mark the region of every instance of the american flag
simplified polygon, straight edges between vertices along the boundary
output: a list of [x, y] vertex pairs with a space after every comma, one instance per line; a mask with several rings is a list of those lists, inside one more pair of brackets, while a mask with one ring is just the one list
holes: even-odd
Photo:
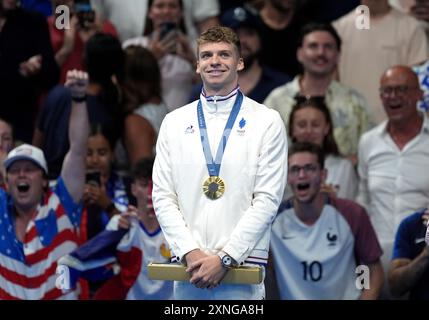
[[59, 260], [59, 265], [68, 267], [71, 281], [70, 288], [74, 288], [78, 279], [83, 278], [89, 280], [101, 280], [110, 278], [95, 294], [94, 299], [146, 299], [171, 299], [173, 292], [173, 283], [169, 281], [160, 281], [148, 279], [146, 264], [150, 262], [168, 262], [170, 258], [170, 250], [160, 228], [153, 232], [148, 232], [142, 223], [135, 219], [131, 221], [130, 230], [120, 229], [118, 225], [119, 216], [113, 216], [105, 230], [71, 253]]
[[30, 221], [27, 227], [24, 242], [18, 240], [15, 233], [14, 210], [12, 199], [4, 191], [0, 189], [0, 299], [28, 299], [32, 300], [45, 299], [76, 299], [80, 291], [79, 285], [75, 290], [64, 292], [56, 287], [56, 272], [58, 259], [77, 248], [78, 244], [78, 230], [81, 214], [81, 206], [75, 204], [68, 192], [61, 177], [54, 188], [47, 191], [38, 207], [34, 216]]

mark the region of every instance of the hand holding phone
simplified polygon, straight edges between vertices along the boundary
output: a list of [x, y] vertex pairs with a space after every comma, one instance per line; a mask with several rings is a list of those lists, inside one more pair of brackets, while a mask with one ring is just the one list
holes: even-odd
[[86, 172], [86, 183], [89, 184], [95, 185], [97, 186], [101, 186], [101, 176], [100, 172], [96, 171]]
[[177, 25], [175, 23], [171, 22], [166, 22], [161, 24], [160, 39], [162, 39], [166, 37], [169, 33], [177, 29]]
[[86, 29], [90, 28], [95, 21], [95, 12], [92, 8], [90, 3], [85, 1], [86, 2], [79, 2], [75, 4], [75, 11], [79, 21], [79, 25], [83, 28]]

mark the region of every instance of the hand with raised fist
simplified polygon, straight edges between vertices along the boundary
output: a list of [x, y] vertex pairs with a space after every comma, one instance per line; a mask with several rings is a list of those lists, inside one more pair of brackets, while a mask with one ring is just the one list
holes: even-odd
[[88, 83], [88, 75], [86, 72], [78, 70], [71, 70], [67, 72], [65, 86], [70, 88], [72, 100], [77, 103], [82, 102], [86, 100]]

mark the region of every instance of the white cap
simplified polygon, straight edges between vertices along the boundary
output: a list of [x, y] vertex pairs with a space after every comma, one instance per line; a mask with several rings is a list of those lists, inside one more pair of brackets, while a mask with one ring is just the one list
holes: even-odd
[[34, 146], [28, 144], [24, 144], [17, 147], [10, 151], [7, 157], [4, 161], [4, 165], [7, 171], [12, 164], [16, 161], [21, 160], [28, 160], [33, 162], [41, 168], [46, 174], [48, 173], [47, 164], [42, 150]]

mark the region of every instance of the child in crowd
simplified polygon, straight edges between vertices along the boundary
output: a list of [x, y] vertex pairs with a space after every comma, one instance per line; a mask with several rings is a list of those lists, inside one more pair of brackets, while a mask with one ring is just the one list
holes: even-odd
[[131, 187], [132, 195], [136, 197], [137, 207], [129, 206], [127, 211], [119, 215], [114, 216], [110, 221], [105, 230], [69, 255], [61, 259], [60, 264], [68, 266], [72, 272], [72, 279], [82, 278], [93, 279], [110, 278], [95, 294], [94, 299], [137, 299], [141, 300], [172, 299], [173, 295], [173, 282], [153, 280], [149, 279], [147, 273], [147, 265], [151, 262], [170, 262], [170, 250], [156, 218], [152, 203], [152, 176], [153, 158], [145, 158], [138, 162], [134, 168], [132, 174], [133, 181]]

